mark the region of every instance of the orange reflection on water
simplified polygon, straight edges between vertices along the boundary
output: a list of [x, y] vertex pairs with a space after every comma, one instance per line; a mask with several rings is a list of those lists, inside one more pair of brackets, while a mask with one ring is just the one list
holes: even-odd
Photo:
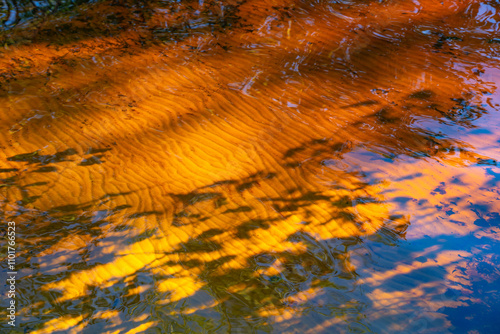
[[[3, 33], [3, 56], [0, 60], [0, 155], [4, 187], [0, 187], [6, 219], [16, 219], [26, 235], [20, 251], [25, 259], [21, 282], [34, 288], [24, 288], [23, 326], [35, 333], [86, 330], [103, 333], [232, 331], [251, 332], [349, 332], [454, 331], [453, 309], [476, 304], [482, 292], [475, 282], [496, 283], [496, 244], [498, 131], [494, 124], [498, 108], [495, 3], [478, 1], [404, 1], [400, 2], [320, 1], [180, 2], [105, 1], [77, 8], [72, 15], [58, 14]], [[467, 249], [457, 249], [451, 238], [464, 238]], [[460, 297], [437, 298], [451, 290], [461, 292]], [[486, 245], [470, 245], [470, 235]]]

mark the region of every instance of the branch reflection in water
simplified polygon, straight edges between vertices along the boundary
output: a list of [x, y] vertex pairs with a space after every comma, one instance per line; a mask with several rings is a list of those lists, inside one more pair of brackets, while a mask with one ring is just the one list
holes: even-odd
[[297, 1], [193, 2], [104, 1], [78, 6], [67, 13], [61, 10], [17, 21], [21, 25], [2, 32], [0, 125], [2, 221], [15, 220], [20, 229], [20, 326], [32, 333], [74, 332], [114, 333], [289, 332], [323, 333], [336, 332], [496, 332], [494, 311], [498, 305], [498, 156], [498, 67], [495, 43], [497, 3], [484, 1], [456, 2]]

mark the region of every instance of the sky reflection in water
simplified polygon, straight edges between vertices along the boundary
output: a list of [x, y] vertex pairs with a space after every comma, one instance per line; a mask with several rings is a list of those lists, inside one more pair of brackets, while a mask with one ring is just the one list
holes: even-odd
[[250, 1], [242, 2], [107, 1], [51, 9], [50, 14], [10, 15], [7, 7], [0, 17], [8, 27], [0, 36], [0, 141], [2, 221], [15, 220], [18, 226], [19, 294], [18, 332], [43, 333], [368, 333], [496, 333], [499, 323], [499, 195], [499, 50], [497, 1]]

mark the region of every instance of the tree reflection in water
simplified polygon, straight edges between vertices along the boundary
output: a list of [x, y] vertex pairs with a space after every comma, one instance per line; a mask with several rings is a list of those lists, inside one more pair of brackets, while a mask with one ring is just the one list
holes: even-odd
[[3, 32], [1, 68], [2, 221], [15, 220], [19, 227], [19, 325], [28, 332], [182, 332], [309, 332], [458, 332], [468, 330], [494, 333], [498, 278], [497, 149], [490, 147], [499, 138], [490, 123], [497, 106], [493, 15], [497, 5], [492, 2], [457, 3], [348, 1], [328, 2], [283, 1], [273, 4], [259, 1], [233, 2], [104, 1], [76, 8], [68, 18], [63, 12], [43, 15], [29, 25]]
[[[105, 311], [130, 309], [128, 314], [139, 317], [147, 312], [153, 312], [147, 319], [156, 323], [165, 330], [179, 331], [196, 330], [195, 320], [199, 322], [199, 330], [221, 326], [244, 331], [270, 328], [269, 317], [287, 319], [299, 316], [304, 309], [327, 308], [323, 311], [348, 321], [359, 318], [360, 303], [352, 295], [362, 296], [356, 288], [357, 272], [349, 260], [353, 250], [370, 252], [364, 246], [364, 239], [395, 246], [405, 232], [409, 222], [403, 217], [389, 215], [375, 185], [364, 182], [358, 174], [335, 171], [327, 177], [331, 185], [321, 192], [312, 184], [311, 189], [283, 188], [282, 175], [261, 173], [239, 180], [222, 181], [187, 194], [166, 194], [165, 199], [173, 204], [172, 212], [140, 211], [120, 202], [132, 202], [133, 193], [108, 194], [93, 202], [52, 208], [46, 211], [26, 208], [11, 200], [6, 209], [10, 218], [30, 220], [29, 232], [24, 232], [23, 256], [31, 274], [22, 282], [29, 287], [43, 282], [43, 291], [51, 292], [41, 301], [36, 290], [23, 291], [24, 298], [39, 300], [24, 311], [33, 316], [44, 313], [55, 303], [60, 311], [44, 314], [45, 321], [63, 314], [76, 316], [82, 324], [84, 319], [93, 318], [92, 323], [106, 320], [95, 316]], [[19, 185], [37, 171], [38, 165], [10, 183], [7, 198], [18, 189], [30, 199], [29, 187]], [[65, 161], [35, 158], [39, 155], [32, 153], [21, 156], [31, 161], [52, 160], [53, 166]], [[115, 323], [109, 330], [123, 330], [129, 326], [122, 327]], [[219, 323], [215, 322], [218, 317], [227, 319]], [[18, 157], [10, 160], [25, 160]], [[37, 185], [43, 187], [49, 182]]]

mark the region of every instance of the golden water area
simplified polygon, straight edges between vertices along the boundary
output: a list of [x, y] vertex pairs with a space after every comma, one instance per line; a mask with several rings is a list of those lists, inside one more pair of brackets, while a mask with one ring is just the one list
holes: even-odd
[[4, 333], [498, 333], [500, 326], [500, 229], [499, 200], [500, 164], [500, 5], [498, 1], [422, 0], [404, 1], [334, 0], [159, 1], [105, 0], [42, 11], [29, 16], [3, 14], [4, 28], [0, 35], [0, 191], [3, 273], [7, 273], [6, 248], [7, 221], [16, 222], [17, 310], [15, 328], [7, 324], [4, 298], [0, 326]]

